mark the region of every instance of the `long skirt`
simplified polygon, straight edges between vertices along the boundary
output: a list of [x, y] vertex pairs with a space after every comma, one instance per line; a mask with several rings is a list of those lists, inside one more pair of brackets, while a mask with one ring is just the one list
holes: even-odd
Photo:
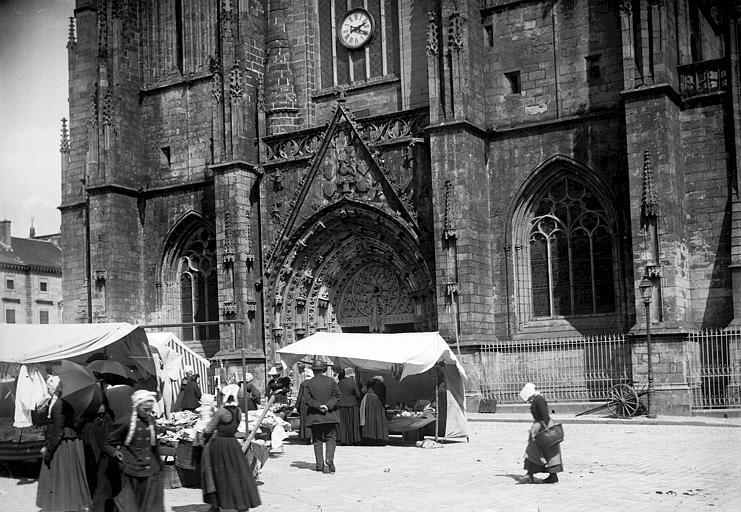
[[311, 438], [311, 434], [310, 430], [306, 424], [306, 419], [308, 407], [308, 404], [302, 401], [302, 402], [299, 406], [300, 421], [299, 434], [299, 438], [303, 439], [307, 439]]
[[84, 464], [85, 457], [82, 439], [63, 439], [54, 453], [49, 466], [42, 462], [38, 481], [36, 505], [45, 512], [56, 511], [77, 511], [89, 506], [91, 499]]
[[122, 475], [122, 491], [113, 499], [118, 508], [119, 512], [164, 512], [164, 493], [162, 477], [161, 471], [149, 476], [138, 477], [124, 473]]
[[388, 421], [385, 415], [385, 410], [380, 400], [376, 395], [370, 393], [366, 396], [365, 403], [365, 411], [364, 415], [365, 423], [361, 428], [361, 433], [363, 438], [373, 441], [384, 441], [388, 440]]
[[[540, 423], [536, 422], [532, 426], [525, 454], [524, 469], [529, 473], [558, 473], [563, 471], [561, 455], [560, 444], [549, 449], [545, 452], [536, 444], [532, 437], [543, 428]], [[549, 427], [555, 422], [550, 420]]]
[[201, 464], [201, 473], [203, 496], [204, 502], [209, 504], [213, 507], [219, 507], [229, 509], [244, 510], [257, 507], [261, 504], [255, 480], [248, 466], [247, 461], [237, 440], [233, 437], [222, 437], [214, 435], [203, 450]]
[[361, 439], [359, 423], [359, 410], [358, 406], [342, 406], [338, 407], [340, 422], [337, 432], [337, 441], [346, 445], [359, 443]]

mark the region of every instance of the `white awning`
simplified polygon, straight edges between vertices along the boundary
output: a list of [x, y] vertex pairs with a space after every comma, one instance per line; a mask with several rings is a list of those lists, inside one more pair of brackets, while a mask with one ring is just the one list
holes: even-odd
[[28, 364], [65, 359], [96, 351], [122, 339], [129, 335], [139, 327], [128, 323], [102, 323], [100, 324], [0, 324], [0, 361], [21, 363]]

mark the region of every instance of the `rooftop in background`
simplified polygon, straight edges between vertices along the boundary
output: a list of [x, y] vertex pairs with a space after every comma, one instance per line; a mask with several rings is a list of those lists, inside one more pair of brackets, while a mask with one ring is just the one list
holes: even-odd
[[10, 236], [11, 230], [11, 222], [3, 219], [0, 223], [0, 266], [10, 266], [30, 268], [57, 273], [62, 273], [62, 252], [55, 242], [59, 235], [48, 235], [31, 239]]

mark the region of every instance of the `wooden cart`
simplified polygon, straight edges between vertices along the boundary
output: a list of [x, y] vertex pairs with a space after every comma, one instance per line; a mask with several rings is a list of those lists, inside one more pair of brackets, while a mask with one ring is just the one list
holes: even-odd
[[631, 386], [627, 384], [616, 384], [610, 390], [610, 397], [607, 403], [601, 405], [579, 413], [575, 416], [580, 416], [592, 413], [607, 408], [616, 418], [630, 418], [640, 413], [644, 408], [640, 400], [641, 397], [647, 394], [646, 390], [637, 391]]

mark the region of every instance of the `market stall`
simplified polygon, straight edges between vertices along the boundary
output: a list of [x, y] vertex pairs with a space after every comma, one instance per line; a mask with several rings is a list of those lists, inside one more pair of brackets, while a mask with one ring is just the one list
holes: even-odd
[[[203, 427], [207, 424], [214, 409], [203, 405], [198, 413], [188, 411], [174, 412], [168, 417], [162, 417], [157, 420], [157, 435], [161, 454], [167, 458], [166, 463], [172, 467], [168, 470], [177, 472], [177, 478], [170, 478], [170, 486], [200, 487], [200, 456], [206, 440], [203, 435]], [[265, 408], [244, 412], [235, 436], [242, 446], [249, 465], [256, 477], [268, 458], [271, 450], [280, 450], [291, 429], [290, 425], [271, 410], [266, 404]]]
[[85, 365], [97, 360], [113, 360], [125, 366], [138, 387], [152, 389], [156, 386], [156, 369], [144, 330], [140, 327], [124, 323], [102, 324], [0, 324], [0, 382], [2, 390], [0, 409], [0, 461], [40, 457], [39, 451], [44, 439], [42, 424], [45, 418], [34, 418], [35, 408], [46, 395], [44, 382], [46, 372], [65, 360]]
[[[346, 333], [331, 333], [319, 332], [276, 351], [289, 367], [303, 360], [308, 360], [315, 356], [329, 358], [333, 366], [345, 368], [357, 368], [360, 375], [371, 375], [380, 374], [390, 377], [385, 379], [388, 389], [387, 404], [407, 404], [390, 420], [397, 432], [404, 432], [410, 429], [418, 429], [432, 422], [437, 422], [436, 434], [448, 438], [467, 437], [467, 423], [465, 415], [465, 371], [444, 339], [436, 332], [385, 334]], [[411, 403], [426, 397], [435, 404], [434, 414], [431, 410], [415, 411]]]
[[172, 412], [172, 407], [175, 402], [182, 381], [185, 376], [185, 367], [191, 367], [195, 373], [200, 375], [199, 385], [203, 393], [208, 393], [208, 374], [211, 363], [188, 347], [172, 332], [159, 332], [151, 333], [147, 332], [146, 336], [151, 347], [155, 348], [156, 356], [159, 360], [158, 369], [159, 390], [161, 394], [161, 412], [169, 417]]

